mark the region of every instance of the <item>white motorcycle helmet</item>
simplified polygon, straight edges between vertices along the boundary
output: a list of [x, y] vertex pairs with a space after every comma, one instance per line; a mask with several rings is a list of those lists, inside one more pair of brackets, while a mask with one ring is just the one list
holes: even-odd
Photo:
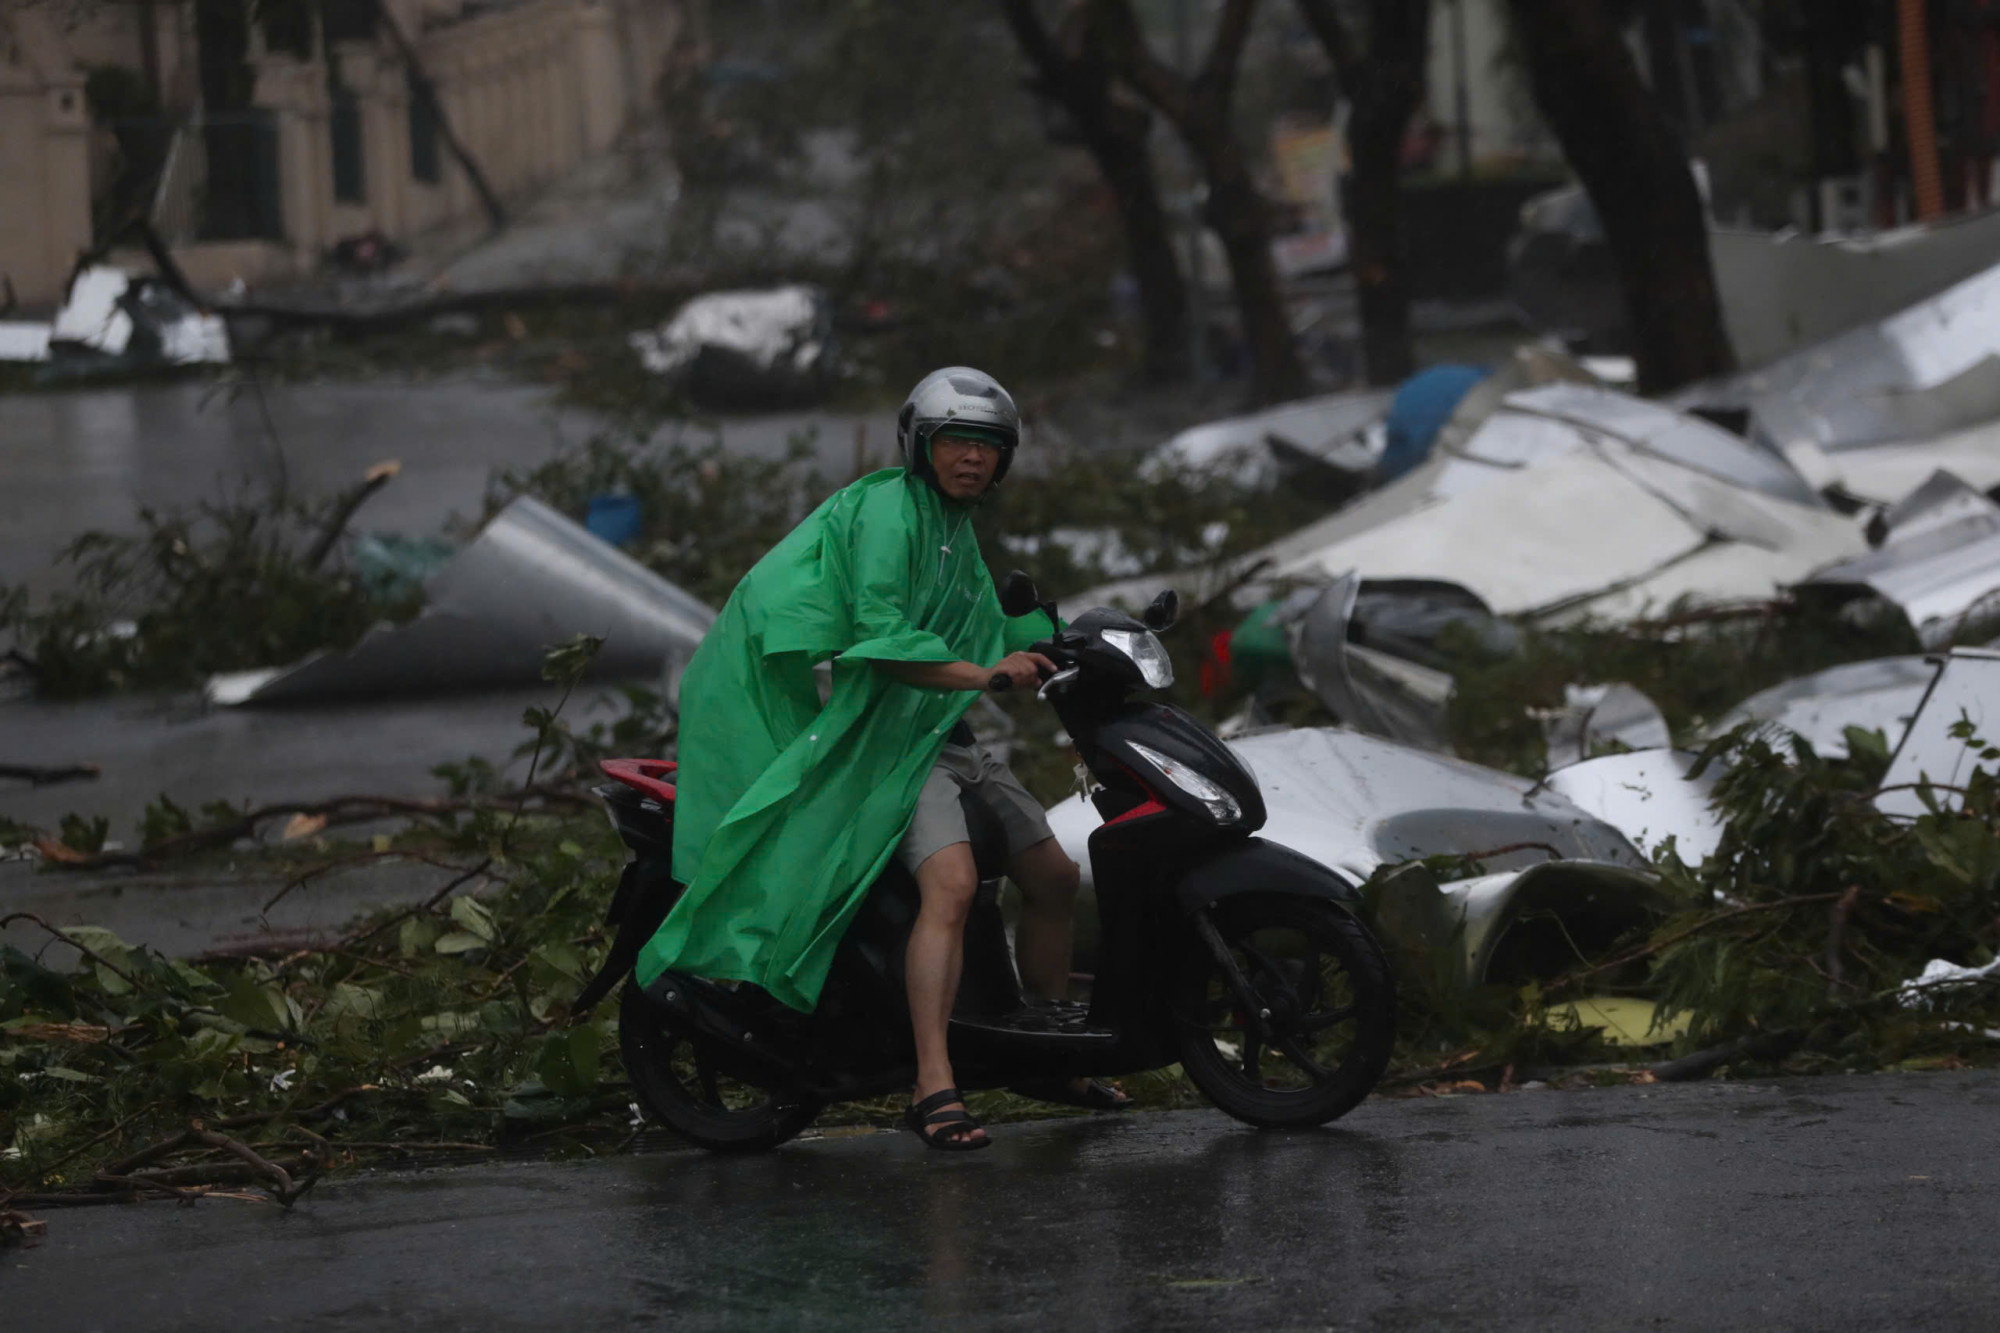
[[970, 427], [999, 438], [1000, 454], [992, 485], [998, 485], [1010, 467], [1020, 434], [1019, 413], [1010, 395], [992, 376], [971, 367], [953, 366], [933, 371], [915, 386], [900, 409], [897, 420], [897, 441], [905, 468], [944, 495], [930, 457], [930, 441], [940, 428], [953, 425]]

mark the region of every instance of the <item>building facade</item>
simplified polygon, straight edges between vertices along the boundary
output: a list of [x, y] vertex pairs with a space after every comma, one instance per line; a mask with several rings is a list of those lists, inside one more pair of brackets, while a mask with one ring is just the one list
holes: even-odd
[[148, 218], [197, 288], [306, 272], [341, 240], [376, 234], [397, 241], [479, 221], [485, 210], [473, 170], [500, 199], [528, 193], [611, 146], [628, 123], [656, 100], [663, 73], [695, 45], [694, 10], [688, 0], [380, 0], [99, 0], [82, 8], [30, 1], [0, 8], [0, 277], [24, 306], [56, 302], [78, 256], [115, 237], [136, 214]]

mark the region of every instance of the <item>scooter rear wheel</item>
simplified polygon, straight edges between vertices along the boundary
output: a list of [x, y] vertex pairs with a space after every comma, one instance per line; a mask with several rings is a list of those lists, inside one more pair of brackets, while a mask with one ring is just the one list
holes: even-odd
[[634, 981], [624, 986], [620, 1011], [620, 1045], [624, 1064], [640, 1103], [659, 1122], [705, 1149], [727, 1152], [750, 1152], [773, 1148], [795, 1137], [812, 1123], [821, 1108], [817, 1103], [750, 1084], [725, 1073], [699, 1040], [674, 1032], [663, 1009], [647, 999]]
[[1240, 1003], [1219, 962], [1201, 941], [1194, 941], [1176, 1008], [1186, 1021], [1181, 1040], [1183, 1068], [1199, 1089], [1224, 1113], [1259, 1127], [1305, 1127], [1324, 1123], [1348, 1112], [1373, 1089], [1390, 1059], [1395, 1029], [1394, 982], [1386, 957], [1364, 924], [1335, 903], [1275, 895], [1247, 895], [1224, 900], [1212, 910], [1216, 929], [1265, 1013], [1269, 1042]]

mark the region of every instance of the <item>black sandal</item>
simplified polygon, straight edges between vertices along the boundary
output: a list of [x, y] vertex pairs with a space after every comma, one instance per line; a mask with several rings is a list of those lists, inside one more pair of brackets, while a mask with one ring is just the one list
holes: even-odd
[[969, 1136], [983, 1126], [964, 1109], [940, 1109], [953, 1102], [963, 1102], [963, 1097], [956, 1088], [947, 1088], [907, 1107], [903, 1116], [904, 1125], [917, 1134], [927, 1147], [945, 1151], [971, 1151], [991, 1146], [991, 1138], [973, 1139]]

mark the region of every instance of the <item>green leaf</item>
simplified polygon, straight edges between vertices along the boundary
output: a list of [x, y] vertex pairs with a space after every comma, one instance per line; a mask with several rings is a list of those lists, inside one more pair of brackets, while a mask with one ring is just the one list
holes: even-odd
[[122, 966], [129, 958], [132, 948], [110, 930], [98, 926], [81, 925], [62, 928], [61, 932], [67, 939], [104, 957], [109, 961]]
[[370, 1019], [381, 1016], [383, 1000], [380, 991], [347, 982], [336, 984], [321, 1013], [329, 1019], [351, 1016]]
[[90, 1083], [103, 1081], [98, 1076], [59, 1066], [51, 1066], [40, 1071], [43, 1076], [73, 1083]]
[[247, 1028], [263, 1031], [285, 1031], [291, 1027], [291, 1008], [285, 995], [275, 988], [262, 985], [246, 973], [239, 973], [228, 980], [226, 996], [216, 1006], [217, 1011]]
[[598, 1031], [594, 1025], [584, 1025], [562, 1032], [553, 1033], [545, 1040], [536, 1064], [537, 1074], [546, 1088], [560, 1096], [581, 1097], [589, 1095], [596, 1087], [601, 1043]]
[[579, 633], [568, 640], [547, 650], [542, 669], [542, 678], [552, 681], [572, 681], [580, 677], [596, 658], [604, 642], [602, 637]]
[[492, 913], [477, 900], [469, 896], [460, 896], [451, 900], [450, 917], [466, 931], [489, 943], [496, 937], [497, 929]]
[[431, 947], [443, 932], [441, 927], [427, 918], [413, 917], [402, 923], [399, 933], [399, 951], [404, 958], [413, 958]]
[[437, 939], [433, 947], [439, 955], [454, 955], [488, 947], [489, 942], [481, 936], [461, 931], [456, 931], [444, 935]]

